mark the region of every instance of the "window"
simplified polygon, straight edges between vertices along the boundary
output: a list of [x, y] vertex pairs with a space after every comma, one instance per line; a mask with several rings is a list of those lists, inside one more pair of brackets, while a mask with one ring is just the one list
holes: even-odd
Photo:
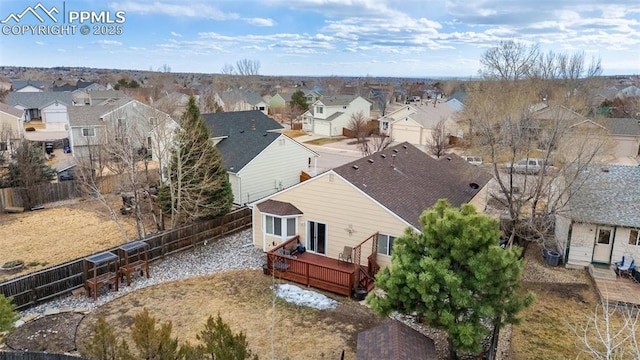
[[281, 224], [282, 219], [278, 217], [275, 217], [267, 215], [266, 218], [266, 233], [269, 235], [281, 236], [282, 234], [282, 222]]
[[384, 130], [388, 130], [389, 126], [389, 122], [386, 122], [386, 121], [382, 123], [382, 129]]
[[344, 107], [343, 105], [343, 109], [347, 109], [347, 108], [346, 104]]
[[395, 239], [395, 237], [390, 235], [382, 234], [378, 234], [378, 239], [377, 250], [378, 254], [386, 255], [390, 256], [392, 252], [393, 243]]
[[0, 142], [0, 151], [6, 151], [7, 149], [7, 143], [5, 142]]
[[323, 114], [323, 107], [319, 106], [316, 107], [316, 112], [319, 114]]
[[631, 245], [640, 246], [640, 231], [636, 229], [632, 230], [630, 230], [629, 240], [629, 244]]
[[156, 117], [149, 117], [149, 124], [152, 126], [156, 126], [158, 124], [157, 119]]
[[278, 236], [282, 236], [283, 234], [287, 237], [290, 237], [296, 234], [296, 217], [282, 218], [278, 217], [269, 215], [265, 215], [265, 223], [266, 227], [265, 231], [267, 235]]
[[85, 137], [95, 137], [95, 128], [82, 128], [82, 135]]

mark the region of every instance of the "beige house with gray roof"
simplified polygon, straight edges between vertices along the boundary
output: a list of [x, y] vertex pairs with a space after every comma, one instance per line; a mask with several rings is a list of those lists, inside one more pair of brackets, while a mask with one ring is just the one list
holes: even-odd
[[[436, 161], [415, 147], [405, 142], [370, 156], [352, 162], [331, 170], [251, 204], [253, 211], [253, 244], [267, 252], [297, 234], [308, 251], [326, 257], [336, 259], [346, 246], [355, 247], [366, 239], [377, 233], [377, 262], [382, 266], [389, 265], [394, 239], [407, 231], [422, 231], [419, 218], [423, 211], [434, 205], [439, 198], [446, 198], [454, 207], [469, 202], [482, 212], [486, 202], [486, 186], [492, 175], [454, 155]], [[362, 253], [362, 260], [366, 261], [370, 253]]]

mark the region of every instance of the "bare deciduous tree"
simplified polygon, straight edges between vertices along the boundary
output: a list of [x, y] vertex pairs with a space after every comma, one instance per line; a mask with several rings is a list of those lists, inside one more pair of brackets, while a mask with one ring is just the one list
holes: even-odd
[[499, 45], [486, 51], [482, 56], [480, 61], [484, 68], [481, 72], [485, 78], [492, 79], [512, 81], [524, 79], [530, 76], [534, 68], [540, 52], [538, 45], [526, 45], [522, 43], [510, 40], [508, 41], [501, 41]]
[[431, 131], [429, 141], [428, 139], [427, 148], [429, 152], [438, 158], [447, 154], [450, 147], [449, 139], [447, 135], [446, 124], [446, 119], [440, 119], [435, 128]]
[[258, 60], [254, 60], [245, 58], [239, 60], [236, 62], [235, 73], [241, 76], [253, 76], [259, 74], [260, 67], [260, 63]]
[[621, 359], [640, 359], [640, 312], [636, 307], [612, 306], [606, 299], [596, 306], [592, 317], [585, 320], [584, 324], [569, 324], [581, 343], [585, 346], [583, 351], [593, 358], [606, 360]]

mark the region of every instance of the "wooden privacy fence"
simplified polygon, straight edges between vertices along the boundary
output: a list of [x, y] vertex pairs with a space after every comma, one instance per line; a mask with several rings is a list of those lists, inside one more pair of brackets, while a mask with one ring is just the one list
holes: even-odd
[[[31, 195], [36, 197], [36, 203], [40, 204], [44, 204], [72, 199], [82, 196], [79, 186], [79, 182], [75, 180], [55, 183], [46, 183], [27, 188], [0, 188], [0, 209], [4, 209], [8, 207], [25, 207], [23, 200], [23, 194], [28, 191]], [[98, 183], [101, 194], [107, 194], [123, 190], [123, 185], [128, 182], [128, 174], [119, 174], [115, 175], [107, 175], [100, 178]], [[137, 177], [149, 177], [145, 180], [140, 180], [140, 183], [153, 183], [158, 181], [159, 177], [157, 171], [152, 170], [147, 173], [141, 171], [137, 173]]]
[[0, 360], [85, 360], [86, 358], [79, 357], [70, 355], [50, 353], [36, 352], [10, 351], [0, 351]]
[[[18, 310], [23, 310], [44, 301], [69, 293], [73, 290], [84, 287], [84, 258], [106, 251], [102, 250], [95, 253], [58, 265], [0, 283], [0, 293], [8, 297], [13, 297], [13, 302]], [[216, 240], [224, 236], [251, 226], [252, 220], [251, 210], [245, 207], [232, 212], [224, 216], [210, 220], [196, 223], [148, 237], [144, 241], [149, 244], [149, 261], [160, 259], [172, 254], [189, 249], [207, 240]], [[117, 247], [105, 250], [117, 253]]]
[[64, 181], [66, 182], [40, 184], [29, 188], [4, 188], [0, 189], [0, 208], [15, 207], [24, 207], [23, 198], [22, 193], [28, 191], [36, 196], [36, 203], [43, 204], [71, 199], [78, 197], [80, 193], [77, 188], [77, 185], [75, 181]]

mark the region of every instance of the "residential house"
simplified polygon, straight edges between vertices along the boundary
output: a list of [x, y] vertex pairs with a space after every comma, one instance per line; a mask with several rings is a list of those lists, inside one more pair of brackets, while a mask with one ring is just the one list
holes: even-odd
[[640, 167], [636, 166], [609, 165], [602, 167], [594, 166], [585, 171], [582, 178], [575, 182], [576, 189], [568, 201], [567, 209], [556, 214], [555, 233], [559, 248], [564, 257], [565, 265], [585, 267], [591, 264], [601, 264], [608, 265], [621, 260], [622, 256], [633, 257], [636, 262], [640, 262], [640, 185]]
[[22, 80], [12, 80], [12, 90], [15, 92], [45, 92], [50, 90], [53, 88], [54, 82], [52, 81], [23, 80]]
[[8, 155], [5, 153], [14, 149], [21, 138], [23, 133], [23, 112], [9, 105], [0, 102], [0, 154]]
[[638, 120], [632, 119], [590, 118], [585, 117], [563, 106], [557, 105], [543, 106], [531, 115], [531, 120], [529, 131], [540, 140], [543, 141], [545, 137], [544, 133], [546, 128], [550, 127], [553, 129], [560, 125], [574, 131], [588, 131], [592, 133], [599, 130], [608, 136], [612, 147], [610, 155], [617, 158], [624, 157], [637, 157], [640, 147], [640, 127]]
[[377, 360], [381, 359], [390, 360], [433, 360], [438, 358], [434, 341], [416, 330], [395, 319], [388, 318], [380, 325], [359, 333], [357, 339], [357, 343], [356, 360]]
[[239, 90], [231, 90], [220, 93], [218, 98], [221, 102], [219, 105], [223, 108], [225, 112], [240, 111], [258, 110], [267, 115], [269, 107], [267, 103], [262, 98], [260, 95], [252, 91], [244, 90]]
[[291, 101], [292, 92], [287, 92], [281, 93], [279, 92], [272, 96], [271, 97], [268, 101], [268, 105], [270, 110], [276, 110], [284, 108], [288, 106]]
[[372, 103], [368, 100], [360, 96], [338, 95], [339, 96], [324, 97], [318, 100], [310, 106], [310, 110], [306, 112], [302, 115], [303, 120], [303, 130], [315, 133], [316, 134], [326, 136], [337, 136], [342, 135], [342, 128], [348, 128], [353, 115], [361, 114], [367, 122], [370, 118], [370, 111]]
[[24, 125], [36, 131], [25, 131], [24, 134], [25, 139], [33, 141], [50, 141], [64, 139], [68, 137], [68, 109], [74, 107], [74, 102], [70, 92], [11, 92], [7, 94], [7, 103], [17, 109], [23, 112], [22, 118], [28, 123]]
[[395, 141], [401, 142], [406, 141], [417, 146], [421, 146], [428, 145], [432, 140], [432, 136], [440, 121], [444, 121], [445, 130], [447, 134], [457, 134], [458, 129], [455, 117], [456, 111], [445, 103], [436, 101], [431, 102], [417, 103], [413, 105], [406, 105], [379, 120], [380, 131], [389, 135]]
[[309, 106], [310, 105], [314, 103], [321, 98], [322, 94], [318, 91], [313, 89], [306, 92], [305, 93], [306, 102]]
[[122, 92], [118, 90], [94, 90], [86, 93], [89, 95], [89, 104], [95, 106], [106, 105], [119, 99], [128, 97]]
[[490, 174], [452, 154], [437, 161], [409, 143], [405, 142], [333, 169], [251, 204], [253, 211], [253, 245], [269, 252], [297, 234], [308, 252], [327, 258], [337, 259], [345, 246], [354, 248], [375, 234], [375, 251], [362, 249], [362, 261], [373, 255], [373, 261], [382, 266], [389, 266], [394, 238], [402, 236], [407, 228], [418, 233], [422, 228], [419, 218], [423, 211], [433, 206], [438, 199], [445, 198], [455, 207], [468, 202], [480, 210], [485, 208], [487, 194], [486, 185], [491, 178]]
[[70, 108], [69, 115], [70, 127], [69, 136], [71, 151], [74, 157], [80, 158], [92, 156], [102, 146], [126, 140], [134, 147], [151, 154], [151, 159], [158, 162], [161, 172], [168, 163], [173, 136], [178, 125], [169, 115], [150, 106], [129, 98], [121, 98], [106, 105], [95, 105]]
[[[172, 92], [161, 98], [153, 104], [155, 108], [161, 109], [165, 112], [169, 114], [175, 119], [180, 119], [185, 112], [190, 96], [186, 94], [178, 92]], [[196, 103], [198, 100], [199, 96], [195, 96]]]
[[617, 158], [629, 157], [634, 158], [640, 155], [640, 120], [631, 118], [599, 118], [596, 121], [607, 129], [614, 145], [614, 156]]
[[315, 167], [318, 154], [280, 132], [283, 127], [279, 123], [257, 110], [241, 111], [203, 114], [206, 126], [210, 129], [213, 139], [221, 155], [223, 163], [228, 173], [234, 197], [234, 203], [242, 205], [262, 198], [299, 183], [303, 172], [311, 175], [315, 174]]
[[447, 99], [446, 104], [455, 110], [460, 112], [464, 110], [464, 103], [468, 95], [466, 92], [462, 91], [458, 91], [453, 94]]

